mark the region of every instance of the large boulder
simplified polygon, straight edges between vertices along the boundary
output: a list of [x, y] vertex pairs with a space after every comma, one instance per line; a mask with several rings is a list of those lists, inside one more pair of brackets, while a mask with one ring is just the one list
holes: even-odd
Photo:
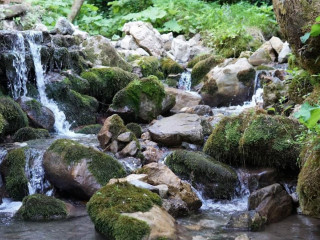
[[24, 198], [21, 207], [16, 214], [16, 216], [21, 217], [23, 220], [28, 221], [55, 220], [65, 219], [68, 216], [67, 205], [62, 201], [53, 197], [39, 194], [34, 194]]
[[164, 238], [175, 239], [175, 220], [159, 206], [163, 205], [161, 199], [157, 194], [153, 193], [148, 190], [136, 187], [128, 183], [114, 183], [106, 186], [97, 191], [87, 204], [88, 213], [97, 230], [108, 238], [113, 239], [122, 239], [135, 240], [146, 239], [155, 240]]
[[254, 66], [258, 66], [263, 64], [267, 64], [275, 61], [276, 59], [276, 53], [271, 43], [270, 42], [266, 42], [255, 52], [250, 56], [248, 60], [250, 64], [251, 64]]
[[[168, 188], [168, 200], [176, 200], [180, 201], [183, 207], [184, 204], [187, 212], [192, 211], [198, 210], [202, 205], [201, 201], [193, 191], [189, 183], [184, 182], [172, 172], [166, 165], [159, 163], [151, 163], [144, 166], [140, 171], [148, 176], [144, 180], [144, 181], [154, 186], [162, 185], [166, 185]], [[175, 202], [167, 203], [168, 208], [166, 208], [170, 214], [175, 215], [175, 210], [173, 210]], [[185, 210], [183, 214], [185, 216]]]
[[256, 191], [251, 194], [248, 201], [248, 210], [255, 210], [262, 216], [266, 218], [267, 223], [272, 223], [280, 221], [291, 215], [293, 210], [293, 205], [292, 198], [280, 184], [274, 184]]
[[179, 64], [175, 61], [170, 58], [163, 58], [161, 61], [161, 68], [165, 76], [172, 74], [176, 75], [182, 73], [184, 70], [184, 68]]
[[122, 166], [112, 157], [92, 148], [89, 148], [74, 141], [65, 139], [62, 139], [55, 141], [45, 153], [44, 156], [43, 164], [45, 172], [47, 178], [56, 188], [65, 193], [76, 197], [80, 199], [89, 199], [92, 195], [112, 178], [124, 176], [125, 172]]
[[176, 102], [174, 106], [171, 110], [173, 112], [179, 112], [182, 108], [187, 107], [192, 107], [198, 105], [201, 101], [202, 99], [200, 95], [194, 92], [188, 92], [184, 90], [178, 89], [176, 88], [166, 87], [165, 90], [168, 94], [175, 96], [175, 102]]
[[302, 164], [302, 168], [298, 178], [298, 182], [297, 193], [298, 191], [300, 205], [303, 213], [304, 214], [320, 218], [320, 174], [319, 170], [320, 162], [320, 157], [318, 149], [320, 143], [320, 139], [319, 137], [314, 140], [306, 143], [302, 151], [300, 156]]
[[184, 142], [194, 143], [199, 144], [203, 144], [205, 136], [211, 133], [211, 127], [207, 121], [203, 119], [199, 116], [195, 114], [178, 113], [172, 116], [161, 119], [154, 122], [148, 129], [151, 135], [152, 139], [156, 142], [161, 143], [168, 146], [177, 146]]
[[186, 63], [189, 59], [190, 58], [191, 50], [189, 43], [183, 39], [179, 38], [174, 38], [172, 42], [171, 49], [173, 57], [174, 55], [175, 60], [182, 63]]
[[253, 210], [249, 211], [247, 211], [237, 212], [231, 215], [230, 219], [227, 224], [226, 228], [229, 229], [241, 231], [259, 231], [263, 229], [266, 222], [266, 218], [262, 216], [257, 212]]
[[98, 68], [93, 68], [89, 70], [82, 73], [81, 76], [83, 79], [87, 80], [88, 84], [88, 89], [85, 93], [96, 98], [99, 102], [106, 104], [110, 103], [117, 92], [124, 88], [133, 80], [138, 78], [136, 75], [126, 71], [117, 67], [100, 67]]
[[221, 65], [215, 67], [207, 74], [206, 79], [202, 88], [200, 92], [201, 92], [202, 97], [205, 104], [214, 107], [234, 105], [242, 104], [245, 101], [251, 99], [254, 89], [255, 71], [253, 67], [246, 58], [241, 58], [236, 60], [228, 59]]
[[18, 100], [18, 102], [22, 109], [27, 115], [29, 120], [30, 120], [30, 125], [32, 125], [35, 127], [47, 129], [49, 131], [53, 130], [55, 121], [54, 113], [49, 109], [36, 100], [35, 99], [23, 97]]
[[16, 4], [12, 5], [6, 4], [5, 5], [1, 5], [1, 10], [2, 8], [0, 15], [0, 20], [2, 20], [17, 17], [21, 15], [22, 15], [27, 12], [30, 8], [27, 4]]
[[130, 22], [125, 24], [122, 30], [128, 35], [132, 35], [135, 40], [139, 46], [146, 50], [147, 52], [153, 56], [157, 57], [161, 57], [163, 55], [164, 51], [164, 46], [160, 33], [155, 29], [154, 29], [150, 23], [142, 22], [143, 21], [139, 21], [135, 22]]
[[87, 59], [95, 65], [109, 66], [114, 67], [118, 67], [123, 69], [127, 71], [131, 71], [132, 68], [131, 65], [126, 62], [118, 53], [115, 48], [111, 45], [110, 40], [102, 36], [98, 35], [99, 36], [94, 36], [90, 37], [81, 44], [82, 49], [83, 51], [86, 55]]
[[19, 148], [20, 149], [15, 149], [9, 152], [4, 160], [0, 166], [0, 171], [3, 178], [5, 187], [7, 192], [11, 198], [15, 200], [20, 201], [29, 194], [28, 185], [28, 180], [25, 173], [26, 160], [25, 149]]
[[280, 26], [282, 32], [292, 48], [294, 53], [298, 58], [300, 63], [304, 69], [307, 69], [310, 73], [315, 74], [320, 72], [320, 62], [317, 60], [320, 54], [320, 36], [316, 37], [311, 37], [306, 43], [302, 43], [301, 38], [305, 33], [310, 32], [311, 26], [315, 23], [315, 19], [320, 15], [320, 2], [317, 0], [303, 0], [299, 1], [281, 0], [274, 0], [273, 2], [274, 10], [277, 20]]
[[175, 102], [174, 96], [170, 95], [165, 92], [163, 84], [154, 76], [149, 76], [148, 78], [144, 78], [139, 80], [135, 80], [128, 84], [128, 86], [118, 92], [114, 97], [112, 103], [109, 108], [110, 112], [119, 114], [128, 119], [138, 119], [149, 122], [156, 118], [159, 115], [167, 112], [174, 106]]
[[204, 187], [202, 189], [205, 195], [209, 198], [222, 199], [230, 199], [235, 195], [235, 191], [238, 183], [238, 178], [236, 173], [233, 169], [226, 165], [221, 163], [206, 155], [200, 152], [194, 152], [182, 150], [177, 150], [170, 154], [166, 159], [166, 163], [174, 173], [186, 180], [190, 181], [193, 185], [195, 187], [200, 184]]
[[300, 150], [301, 145], [295, 140], [304, 128], [296, 120], [281, 116], [272, 116], [262, 113], [246, 112], [237, 116], [224, 118], [215, 128], [204, 146], [204, 152], [219, 161], [235, 166], [271, 167], [288, 171], [298, 171], [297, 160]]

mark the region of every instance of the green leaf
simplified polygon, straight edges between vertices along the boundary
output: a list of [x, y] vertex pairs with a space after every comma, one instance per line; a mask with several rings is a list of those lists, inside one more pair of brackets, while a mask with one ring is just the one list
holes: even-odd
[[314, 24], [311, 29], [310, 36], [311, 36], [315, 37], [320, 35], [320, 24]]
[[170, 32], [170, 31], [178, 33], [182, 31], [183, 29], [176, 20], [171, 20], [165, 23], [164, 24], [164, 29], [162, 30], [166, 31]]
[[320, 16], [316, 18], [316, 22], [320, 22]]
[[306, 33], [303, 37], [300, 38], [302, 43], [307, 43], [305, 42], [309, 39], [310, 35], [310, 32]]

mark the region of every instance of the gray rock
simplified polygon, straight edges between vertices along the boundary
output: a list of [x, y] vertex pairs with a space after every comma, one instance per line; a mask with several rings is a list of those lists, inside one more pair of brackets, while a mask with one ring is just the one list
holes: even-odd
[[117, 137], [117, 139], [118, 141], [123, 142], [130, 142], [133, 138], [133, 134], [130, 132], [126, 132], [121, 134]]
[[12, 5], [6, 4], [5, 5], [1, 5], [0, 20], [2, 20], [12, 18], [19, 16], [23, 14], [29, 10], [29, 6], [26, 4], [16, 4]]
[[135, 141], [131, 141], [125, 148], [120, 151], [122, 152], [119, 152], [119, 155], [123, 157], [124, 156], [133, 156], [137, 153], [138, 149], [138, 146], [136, 141], [134, 140]]
[[284, 44], [280, 38], [276, 37], [273, 36], [269, 41], [272, 47], [277, 53], [278, 54], [280, 54], [281, 50], [282, 51]]
[[281, 63], [286, 63], [288, 60], [289, 56], [292, 52], [288, 42], [285, 42], [281, 51], [279, 54], [278, 58], [278, 62]]
[[162, 207], [172, 216], [175, 217], [180, 217], [185, 216], [189, 214], [189, 210], [187, 204], [183, 201], [180, 199], [172, 198], [168, 198], [170, 199], [165, 199], [164, 198]]
[[189, 43], [182, 39], [180, 39], [177, 37], [178, 38], [173, 39], [171, 47], [172, 51], [172, 55], [173, 55], [176, 61], [183, 63], [187, 62], [189, 60], [191, 51]]
[[266, 218], [262, 217], [258, 212], [254, 211], [242, 211], [244, 212], [239, 212], [232, 214], [231, 218], [227, 224], [226, 228], [229, 229], [241, 231], [259, 231], [263, 230], [264, 227], [266, 222]]
[[120, 48], [127, 50], [137, 50], [139, 47], [135, 41], [133, 37], [134, 36], [126, 35], [123, 39], [119, 41]]
[[274, 62], [276, 58], [276, 55], [274, 50], [270, 42], [266, 42], [255, 52], [251, 55], [249, 59], [249, 63], [255, 66], [258, 66], [263, 64], [267, 64], [271, 62]]
[[55, 26], [55, 30], [58, 34], [67, 35], [72, 35], [74, 33], [75, 29], [73, 25], [65, 18], [64, 17], [60, 17], [57, 21], [56, 25]]

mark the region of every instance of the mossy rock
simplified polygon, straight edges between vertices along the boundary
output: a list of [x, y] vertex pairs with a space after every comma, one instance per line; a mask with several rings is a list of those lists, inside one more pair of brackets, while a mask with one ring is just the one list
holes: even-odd
[[140, 125], [136, 123], [130, 123], [126, 125], [126, 128], [130, 130], [130, 131], [134, 133], [134, 135], [138, 138], [140, 138], [142, 134], [142, 129]]
[[21, 128], [29, 126], [28, 125], [28, 120], [26, 115], [21, 108], [16, 102], [10, 98], [4, 97], [0, 97], [0, 113], [2, 117], [0, 115], [0, 131], [2, 128], [2, 133], [6, 135], [11, 134], [15, 132]]
[[209, 57], [196, 63], [192, 69], [191, 77], [192, 81], [192, 86], [194, 86], [201, 82], [201, 81], [207, 74], [213, 68], [222, 62], [223, 60], [222, 58], [213, 56], [211, 56]]
[[267, 66], [263, 65], [261, 65], [257, 67], [256, 70], [259, 71], [264, 71], [262, 70], [269, 71], [274, 70], [274, 68], [272, 67]]
[[96, 121], [96, 113], [97, 115], [99, 105], [97, 100], [93, 97], [86, 95], [81, 94], [73, 90], [67, 85], [63, 82], [56, 82], [47, 86], [46, 90], [48, 97], [56, 101], [59, 107], [59, 109], [65, 113], [67, 121], [71, 122], [73, 127], [76, 127], [80, 125], [94, 124]]
[[212, 56], [212, 54], [201, 54], [195, 57], [190, 61], [188, 63], [187, 68], [192, 68], [199, 62], [208, 58]]
[[80, 129], [75, 131], [76, 133], [85, 134], [98, 134], [102, 127], [102, 125], [100, 124], [91, 124], [93, 125], [88, 125], [80, 128]]
[[9, 152], [1, 165], [1, 173], [3, 176], [6, 190], [11, 198], [17, 201], [21, 201], [24, 197], [28, 195], [29, 191], [28, 190], [28, 180], [25, 174], [26, 157], [24, 148], [18, 148], [20, 149], [15, 149]]
[[[112, 178], [119, 178], [125, 176], [125, 171], [121, 164], [116, 159], [102, 152], [96, 150], [90, 147], [87, 147], [71, 140], [63, 139], [59, 139], [54, 142], [45, 153], [43, 163], [47, 178], [55, 186], [62, 191], [82, 199], [87, 199], [91, 197], [96, 190], [107, 183]], [[78, 171], [77, 176], [74, 176], [73, 171]], [[78, 181], [77, 178], [83, 178], [83, 181]], [[79, 172], [79, 168], [83, 170]]]
[[34, 194], [24, 198], [21, 207], [18, 211], [16, 215], [27, 221], [53, 220], [63, 219], [67, 217], [67, 211], [66, 204], [62, 201], [53, 197], [40, 194]]
[[58, 69], [63, 69], [67, 70], [70, 69], [74, 71], [75, 73], [79, 74], [83, 71], [84, 71], [87, 66], [86, 62], [83, 57], [81, 52], [77, 50], [72, 50], [71, 52], [68, 48], [62, 47], [55, 47], [54, 50], [53, 57], [53, 61]]
[[170, 96], [166, 94], [163, 84], [159, 81], [157, 77], [153, 76], [149, 76], [148, 78], [144, 78], [140, 80], [135, 80], [128, 84], [128, 86], [117, 93], [113, 99], [112, 103], [109, 109], [114, 112], [120, 111], [121, 113], [125, 109], [128, 113], [133, 115], [135, 119], [141, 119], [145, 121], [150, 121], [156, 118], [160, 114], [165, 111], [169, 110], [174, 106], [175, 102], [175, 98]]
[[71, 89], [78, 92], [82, 94], [88, 94], [90, 89], [90, 85], [88, 81], [88, 80], [85, 79], [77, 75], [73, 74], [69, 74], [68, 77], [63, 80], [64, 83], [70, 87], [70, 89]]
[[[319, 82], [320, 78], [316, 76], [313, 76], [306, 71], [302, 70], [298, 70], [300, 71], [294, 72], [293, 77], [290, 81], [289, 86], [289, 92], [288, 90], [289, 95], [289, 99], [293, 101], [297, 104], [302, 104], [305, 100], [308, 94], [312, 92], [314, 88], [314, 84], [315, 85]], [[320, 100], [320, 97], [318, 97], [318, 100]]]
[[155, 205], [162, 206], [161, 198], [156, 194], [144, 189], [138, 188], [127, 183], [115, 183], [117, 184], [107, 185], [96, 192], [87, 204], [87, 209], [90, 217], [98, 231], [110, 239], [121, 240], [141, 240], [148, 236], [150, 232], [150, 228], [146, 222], [127, 216], [120, 214], [122, 213], [147, 212]]
[[178, 74], [183, 72], [184, 70], [184, 68], [179, 64], [173, 60], [169, 58], [163, 58], [161, 61], [161, 68], [165, 75], [166, 76], [170, 75], [171, 74]]
[[304, 214], [319, 218], [320, 218], [320, 165], [320, 138], [318, 137], [313, 140], [309, 140], [304, 146], [300, 156], [302, 163], [302, 168], [299, 175], [298, 180], [297, 192], [299, 197], [299, 201], [301, 209]]
[[233, 169], [226, 165], [222, 163], [217, 161], [201, 152], [194, 152], [183, 150], [177, 150], [170, 154], [166, 159], [166, 163], [172, 171], [183, 178], [191, 182], [195, 188], [198, 184], [204, 185], [204, 193], [207, 197], [211, 198], [220, 199], [228, 199], [232, 198], [235, 194], [236, 187], [238, 183], [238, 178], [236, 173]]
[[105, 67], [101, 68], [94, 68], [82, 73], [81, 77], [85, 79], [89, 82], [89, 90], [88, 95], [95, 97], [99, 101], [104, 104], [109, 103], [113, 100], [112, 99], [116, 93], [127, 86], [133, 80], [138, 78], [136, 75], [116, 67]]
[[48, 130], [44, 129], [37, 129], [29, 127], [19, 129], [15, 134], [14, 133], [13, 140], [17, 142], [22, 142], [31, 140], [36, 139], [40, 139], [49, 138], [50, 136]]
[[235, 166], [273, 167], [280, 170], [293, 171], [298, 171], [297, 160], [300, 150], [300, 145], [296, 140], [297, 135], [301, 133], [304, 129], [297, 121], [281, 116], [270, 116], [263, 113], [244, 113], [238, 116], [226, 118], [219, 123], [210, 136], [204, 147], [204, 152], [219, 161]]
[[156, 76], [160, 79], [163, 79], [164, 77], [163, 73], [160, 70], [160, 62], [157, 57], [151, 56], [144, 56], [135, 61], [137, 65], [141, 68], [141, 72], [143, 76], [143, 77], [147, 77], [151, 75], [155, 75]]

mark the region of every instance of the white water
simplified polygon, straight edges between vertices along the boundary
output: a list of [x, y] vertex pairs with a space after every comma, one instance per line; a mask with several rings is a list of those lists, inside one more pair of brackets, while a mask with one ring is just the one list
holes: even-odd
[[70, 130], [70, 123], [66, 119], [65, 114], [61, 111], [59, 109], [57, 105], [54, 101], [49, 99], [46, 95], [45, 89], [46, 81], [45, 83], [44, 71], [41, 62], [41, 56], [40, 54], [41, 46], [35, 43], [35, 38], [39, 38], [42, 42], [42, 33], [40, 32], [31, 31], [26, 37], [29, 44], [34, 64], [38, 91], [39, 91], [40, 101], [44, 106], [48, 108], [54, 113], [55, 119], [55, 126], [54, 124], [55, 129], [59, 134], [66, 135], [72, 135], [75, 133]]
[[17, 40], [13, 42], [12, 43], [12, 53], [14, 54], [13, 65], [14, 69], [15, 67], [16, 72], [15, 74], [11, 74], [7, 72], [7, 76], [10, 81], [9, 82], [9, 87], [12, 92], [14, 100], [15, 99], [19, 98], [22, 94], [21, 95], [21, 91], [23, 91], [23, 96], [26, 96], [27, 92], [27, 86], [26, 88], [27, 78], [26, 56], [25, 49], [24, 38], [22, 34], [21, 33], [17, 33]]
[[188, 71], [183, 72], [179, 80], [178, 84], [178, 88], [181, 89], [185, 90], [186, 91], [190, 91], [191, 89], [191, 74], [190, 70], [186, 70]]

